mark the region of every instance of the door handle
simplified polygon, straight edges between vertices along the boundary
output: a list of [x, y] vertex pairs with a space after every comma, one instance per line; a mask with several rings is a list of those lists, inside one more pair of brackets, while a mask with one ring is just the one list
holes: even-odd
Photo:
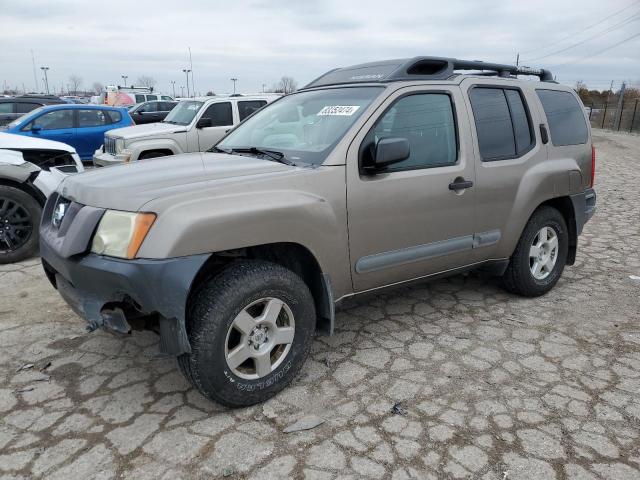
[[454, 181], [450, 183], [448, 187], [449, 189], [454, 191], [466, 189], [470, 188], [473, 186], [473, 182], [471, 181], [464, 180], [464, 178], [459, 177], [454, 180]]

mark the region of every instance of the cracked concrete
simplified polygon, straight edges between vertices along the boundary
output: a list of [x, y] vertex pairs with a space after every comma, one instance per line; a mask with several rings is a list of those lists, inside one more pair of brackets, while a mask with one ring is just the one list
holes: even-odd
[[[174, 359], [158, 355], [157, 337], [147, 332], [120, 339], [103, 332], [85, 333], [83, 325], [46, 281], [37, 259], [0, 267], [0, 479], [34, 478], [61, 479], [297, 478], [320, 479], [346, 478], [606, 479], [639, 479], [640, 471], [640, 282], [629, 277], [640, 274], [640, 163], [640, 137], [596, 132], [597, 159], [598, 212], [581, 237], [577, 264], [567, 269], [555, 290], [540, 299], [523, 299], [506, 294], [493, 280], [472, 274], [396, 290], [344, 303], [338, 314], [335, 337], [315, 339], [312, 353], [298, 381], [264, 405], [232, 411], [203, 399], [178, 373]], [[284, 434], [283, 429], [308, 416], [319, 416], [326, 421], [312, 430]], [[394, 403], [401, 401], [400, 414], [391, 413]], [[34, 368], [17, 370], [30, 362]]]

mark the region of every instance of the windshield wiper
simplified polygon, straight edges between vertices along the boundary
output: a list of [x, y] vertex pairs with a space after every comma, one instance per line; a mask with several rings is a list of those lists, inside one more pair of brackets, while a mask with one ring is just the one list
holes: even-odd
[[214, 146], [207, 150], [209, 152], [217, 152], [222, 153], [229, 154], [233, 151], [230, 149], [226, 149], [220, 148], [216, 146]]
[[251, 146], [253, 147], [244, 147], [234, 148], [230, 149], [231, 152], [244, 153], [259, 154], [268, 157], [273, 161], [285, 164], [285, 165], [296, 166], [296, 163], [288, 159], [284, 153], [276, 150], [264, 149]]

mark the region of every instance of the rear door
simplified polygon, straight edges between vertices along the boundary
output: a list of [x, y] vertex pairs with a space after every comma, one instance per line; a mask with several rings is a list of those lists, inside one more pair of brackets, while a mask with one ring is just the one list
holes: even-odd
[[[347, 191], [349, 238], [353, 283], [355, 291], [362, 291], [465, 266], [469, 263], [475, 229], [475, 170], [473, 152], [469, 140], [469, 126], [460, 90], [456, 87], [441, 87], [436, 88], [414, 87], [401, 89], [389, 97], [382, 106], [384, 113], [369, 120], [355, 138], [348, 152]], [[373, 175], [363, 172], [362, 166], [375, 151], [375, 146], [382, 138], [405, 138], [409, 141], [411, 153], [409, 158]]]
[[[528, 171], [534, 172], [535, 166], [547, 160], [547, 150], [539, 138], [539, 129], [535, 127], [540, 123], [536, 106], [526, 100], [531, 95], [530, 87], [522, 82], [511, 84], [495, 84], [490, 80], [468, 79], [463, 82], [463, 88], [466, 92], [465, 98], [471, 118], [474, 146], [478, 160], [476, 171], [477, 244], [472, 257], [474, 262], [505, 258], [511, 255], [513, 247], [527, 218], [521, 218], [527, 206], [515, 204], [517, 199], [532, 198], [521, 189], [538, 188], [540, 182], [535, 182], [535, 175], [526, 177]], [[553, 190], [553, 185], [543, 187]]]
[[233, 127], [234, 119], [232, 105], [232, 101], [224, 101], [210, 104], [203, 112], [200, 116], [200, 119], [207, 118], [211, 119], [211, 127], [197, 128], [199, 149], [197, 151], [206, 151], [214, 145], [225, 136], [228, 131]]
[[110, 125], [111, 119], [109, 119], [103, 110], [95, 109], [77, 109], [77, 125], [75, 137], [75, 146], [77, 151], [81, 158], [90, 158], [103, 142], [105, 132], [113, 127]]

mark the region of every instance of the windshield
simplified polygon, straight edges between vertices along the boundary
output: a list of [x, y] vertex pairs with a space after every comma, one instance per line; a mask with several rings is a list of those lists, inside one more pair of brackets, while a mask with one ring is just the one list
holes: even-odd
[[332, 149], [369, 105], [382, 91], [383, 87], [344, 87], [340, 88], [301, 92], [284, 97], [258, 111], [215, 146], [219, 149], [224, 150], [242, 149], [251, 147], [282, 152], [290, 161], [317, 165], [323, 162]]
[[45, 108], [44, 105], [22, 115], [11, 122], [7, 125], [7, 128], [12, 128], [17, 126], [23, 122], [27, 116], [31, 116], [37, 114]]
[[163, 121], [163, 123], [171, 123], [181, 125], [187, 125], [191, 123], [199, 110], [202, 106], [204, 102], [194, 101], [182, 101], [174, 108], [171, 111]]

